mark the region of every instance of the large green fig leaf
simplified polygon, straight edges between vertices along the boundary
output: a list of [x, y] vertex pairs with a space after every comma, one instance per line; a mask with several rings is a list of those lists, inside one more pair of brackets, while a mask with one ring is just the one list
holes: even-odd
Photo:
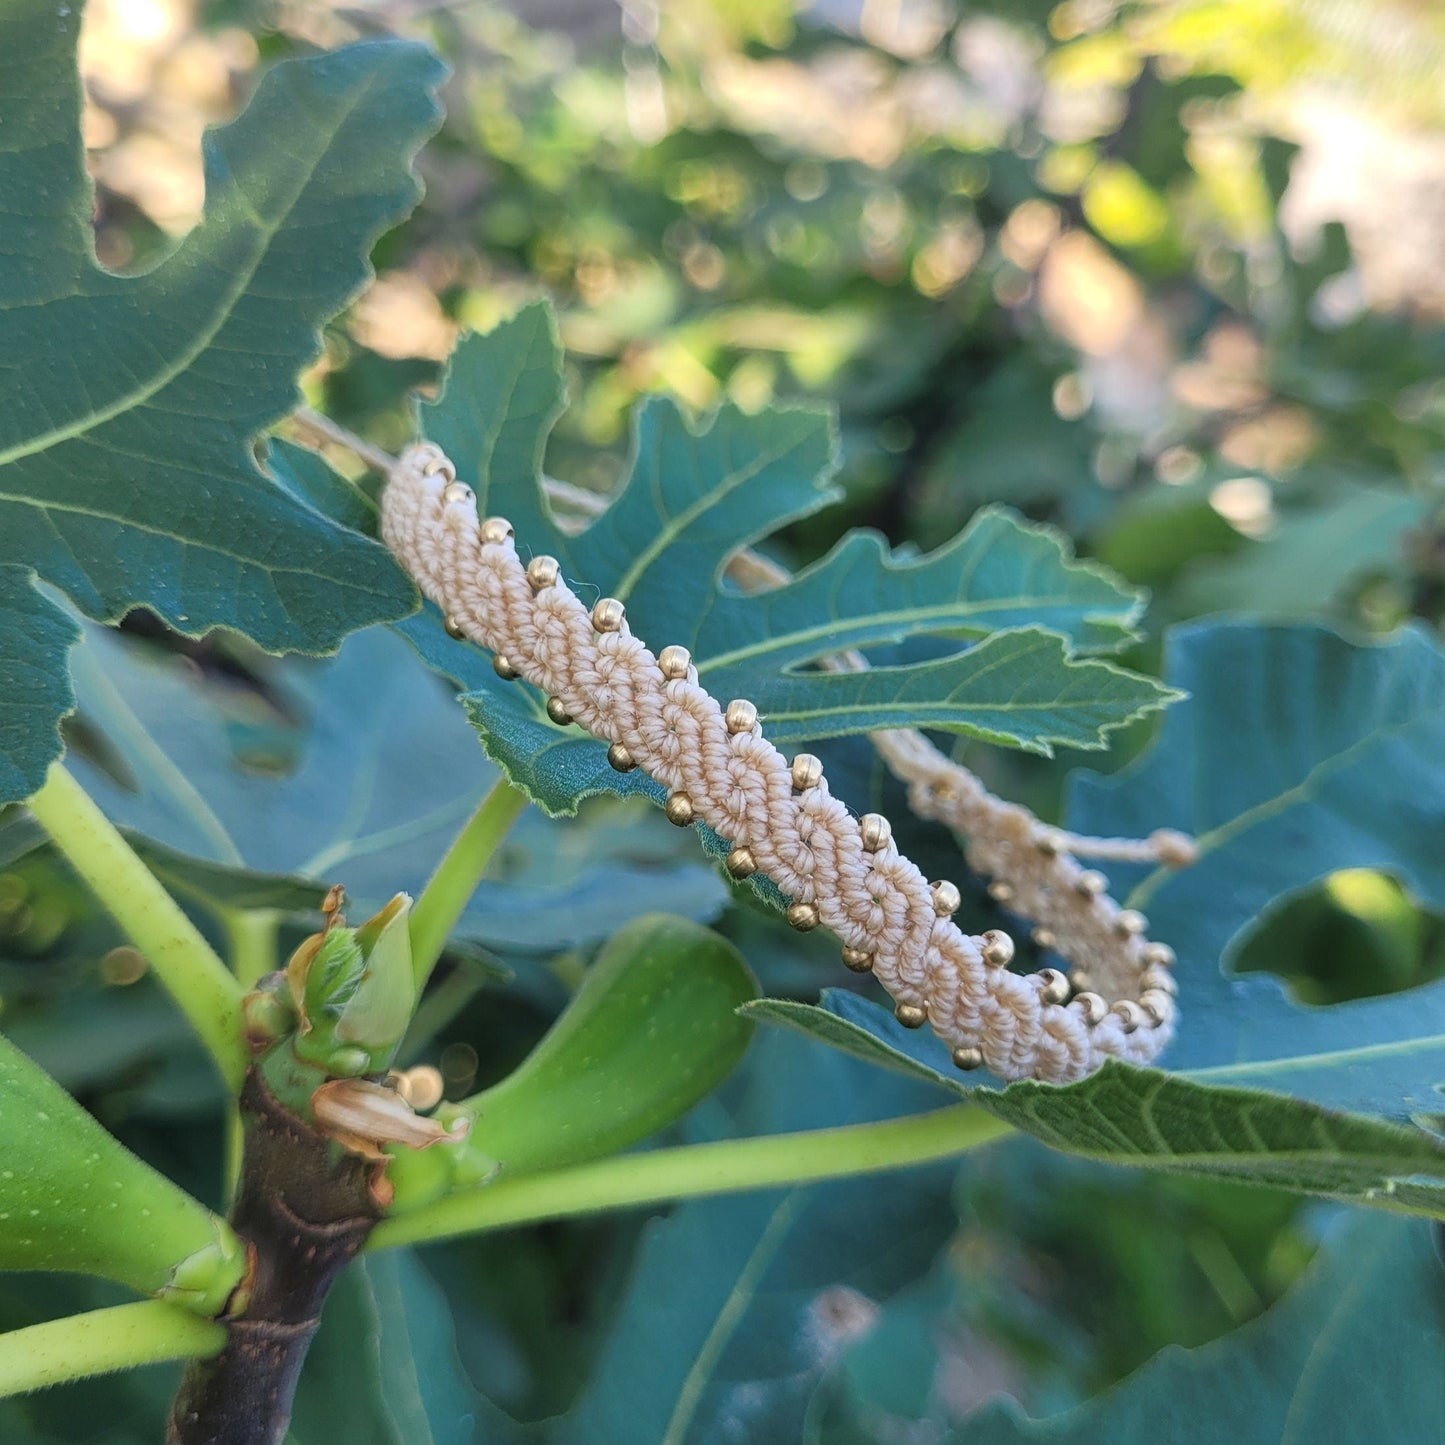
[[1135, 835], [1161, 825], [1185, 828], [1199, 839], [1200, 862], [1178, 873], [1119, 867], [1111, 870], [1129, 904], [1149, 913], [1153, 932], [1178, 950], [1183, 1022], [1166, 1062], [1197, 1078], [1278, 1090], [1330, 1106], [1398, 1117], [1438, 1111], [1445, 1074], [1445, 982], [1386, 997], [1315, 1007], [1300, 1006], [1273, 975], [1232, 973], [1230, 964], [1244, 933], [1264, 911], [1338, 869], [1366, 867], [1387, 870], [1428, 907], [1445, 910], [1445, 792], [1439, 765], [1445, 750], [1445, 655], [1422, 631], [1408, 630], [1383, 643], [1358, 646], [1320, 627], [1203, 623], [1177, 631], [1169, 642], [1167, 675], [1192, 696], [1167, 719], [1150, 752], [1114, 780], [1079, 778], [1073, 789], [1068, 822], [1083, 831]]
[[[1102, 569], [1071, 559], [1058, 536], [996, 509], [984, 510], [954, 542], [926, 557], [887, 548], [874, 534], [853, 533], [788, 585], [747, 595], [722, 577], [730, 556], [833, 501], [834, 442], [826, 413], [800, 406], [748, 415], [729, 406], [695, 429], [669, 401], [651, 400], [636, 413], [630, 477], [605, 511], [581, 531], [557, 526], [540, 486], [540, 461], [548, 432], [562, 405], [561, 357], [549, 313], [535, 304], [489, 333], [460, 343], [440, 399], [421, 408], [422, 432], [443, 447], [478, 494], [479, 512], [508, 516], [524, 555], [550, 552], [579, 585], [626, 602], [632, 628], [656, 648], [678, 642], [690, 648], [702, 682], [720, 697], [747, 696], [758, 705], [771, 738], [790, 743], [917, 722], [1047, 753], [1055, 743], [1096, 748], [1106, 731], [1173, 698], [1159, 683], [1074, 654], [1118, 647], [1132, 637], [1142, 600]], [[590, 791], [638, 791], [645, 782], [616, 778], [593, 741], [548, 722], [539, 696], [457, 659], [458, 647], [439, 638], [434, 608], [403, 626], [424, 657], [467, 688], [466, 702], [492, 757], [549, 812], [567, 813]], [[928, 638], [946, 655], [862, 676], [829, 676], [808, 666], [839, 651]]]
[[1113, 1390], [1064, 1415], [1032, 1421], [1012, 1406], [988, 1406], [948, 1438], [959, 1445], [1147, 1445], [1174, 1440], [1235, 1440], [1245, 1442], [1435, 1441], [1445, 1437], [1445, 1394], [1439, 1379], [1440, 1339], [1445, 1326], [1445, 1277], [1425, 1226], [1381, 1218], [1359, 1218], [1336, 1230], [1301, 1283], [1267, 1314], [1214, 1343], [1192, 1350], [1168, 1348]]
[[[940, 1248], [955, 1223], [947, 1200], [955, 1170], [946, 1164], [897, 1174], [685, 1203], [650, 1224], [588, 1385], [572, 1409], [545, 1436], [550, 1445], [627, 1445], [644, 1440], [676, 1445], [712, 1445], [725, 1440], [796, 1441], [806, 1439], [812, 1396], [841, 1353], [869, 1324], [879, 1303], [916, 1278]], [[906, 1079], [872, 1074], [849, 1058], [771, 1032], [759, 1036], [749, 1060], [746, 1091], [725, 1110], [711, 1104], [708, 1134], [746, 1137], [869, 1122], [926, 1104], [925, 1092]]]
[[[31, 567], [93, 617], [110, 619], [140, 604], [192, 636], [218, 626], [236, 628], [269, 650], [330, 651], [349, 630], [411, 610], [415, 594], [375, 544], [339, 526], [258, 471], [250, 448], [255, 435], [296, 403], [296, 374], [319, 350], [318, 330], [367, 279], [369, 245], [416, 200], [410, 157], [436, 122], [440, 63], [421, 46], [383, 41], [277, 65], [264, 79], [243, 116], [205, 138], [206, 208], [203, 223], [154, 269], [134, 277], [110, 275], [95, 263], [90, 224], [92, 198], [79, 131], [80, 85], [74, 61], [81, 7], [17, 0], [6, 8], [0, 162], [0, 338], [5, 380], [0, 396], [0, 562]], [[53, 701], [35, 723], [47, 735], [60, 709]]]
[[291, 1445], [320, 1445], [341, 1440], [350, 1445], [465, 1445], [471, 1441], [502, 1445], [522, 1437], [520, 1429], [472, 1387], [459, 1358], [451, 1312], [444, 1294], [411, 1252], [399, 1250], [358, 1261], [339, 1279], [328, 1298], [297, 1392], [288, 1439]]
[[67, 671], [67, 654], [79, 635], [76, 625], [63, 611], [37, 591], [28, 568], [0, 564], [0, 806], [27, 797], [42, 785], [48, 766], [62, 752], [58, 721], [72, 710], [73, 698]]
[[751, 1016], [792, 1028], [881, 1066], [924, 1080], [970, 1101], [1052, 1147], [1099, 1160], [1183, 1174], [1199, 1174], [1394, 1207], [1407, 1185], [1417, 1191], [1407, 1207], [1430, 1213], [1445, 1207], [1445, 1142], [1427, 1130], [1367, 1116], [1329, 1110], [1311, 1102], [1258, 1090], [1202, 1084], [1191, 1078], [1112, 1062], [1082, 1081], [1062, 1088], [1023, 1080], [1001, 1091], [962, 1082], [938, 1039], [905, 1030], [885, 1010], [853, 993], [825, 991], [822, 1008], [771, 998], [746, 1007]]
[[1445, 908], [1445, 861], [1438, 843], [1445, 809], [1437, 765], [1445, 745], [1445, 656], [1423, 632], [1410, 630], [1385, 643], [1360, 647], [1323, 628], [1214, 623], [1184, 628], [1171, 638], [1168, 676], [1191, 693], [1147, 754], [1115, 780], [1078, 779], [1070, 822], [1088, 832], [1136, 836], [1159, 824], [1185, 828], [1199, 840], [1200, 862], [1180, 872], [1116, 868], [1128, 904], [1148, 910], [1154, 934], [1171, 942], [1180, 954], [1182, 1024], [1166, 1059], [1179, 1076], [1115, 1067], [1067, 1089], [1020, 1083], [1000, 1093], [963, 1086], [936, 1039], [905, 1032], [882, 1009], [852, 994], [829, 993], [821, 1010], [788, 1003], [762, 1003], [754, 1009], [880, 1062], [921, 1071], [1058, 1148], [1176, 1171], [1200, 1170], [1435, 1214], [1445, 1211], [1445, 1174], [1436, 1122], [1445, 1070], [1445, 982], [1386, 997], [1317, 1007], [1301, 1006], [1271, 974], [1235, 975], [1228, 967], [1241, 937], [1266, 909], [1340, 868], [1383, 867], [1428, 905]]
[[19, 1050], [0, 1036], [0, 1269], [77, 1271], [116, 1281], [148, 1294], [163, 1294], [208, 1314], [218, 1314], [244, 1271], [244, 1250], [225, 1222], [129, 1152]]
[[[247, 692], [201, 676], [180, 658], [138, 646], [106, 629], [92, 628], [73, 660], [80, 715], [107, 743], [97, 762], [79, 754], [71, 761], [76, 774], [113, 820], [130, 830], [158, 872], [187, 895], [223, 908], [314, 909], [329, 884], [344, 883], [357, 919], [382, 906], [398, 890], [418, 895], [447, 845], [496, 778], [459, 709], [408, 648], [381, 627], [348, 638], [335, 660], [276, 663], [265, 679], [271, 694], [303, 725], [279, 728], [274, 710]], [[530, 812], [518, 823], [492, 871], [470, 902], [457, 932], [498, 949], [547, 951], [595, 940], [655, 905], [660, 890], [680, 914], [709, 919], [724, 905], [725, 888], [702, 860], [676, 857], [672, 831], [661, 819], [604, 801], [594, 813], [596, 826], [565, 827]], [[259, 740], [294, 756], [289, 767], [264, 771], [243, 766], [237, 754]]]

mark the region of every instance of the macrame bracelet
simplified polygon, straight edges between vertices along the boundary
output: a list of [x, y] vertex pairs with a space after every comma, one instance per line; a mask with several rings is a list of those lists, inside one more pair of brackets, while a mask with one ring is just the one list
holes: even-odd
[[763, 737], [756, 708], [742, 698], [721, 706], [700, 686], [687, 649], [673, 644], [655, 655], [629, 631], [622, 602], [605, 597], [589, 610], [568, 586], [554, 557], [518, 558], [511, 526], [500, 517], [479, 522], [474, 494], [438, 447], [425, 443], [411, 446], [389, 470], [381, 514], [382, 537], [424, 593], [444, 611], [449, 632], [492, 651], [499, 676], [525, 679], [548, 693], [547, 714], [561, 726], [574, 721], [608, 745], [608, 761], [622, 772], [638, 766], [667, 789], [666, 815], [678, 826], [704, 822], [731, 845], [725, 866], [736, 880], [761, 871], [790, 899], [787, 921], [802, 931], [823, 925], [840, 938], [847, 967], [874, 974], [895, 1001], [897, 1018], [908, 1027], [933, 1026], [962, 1070], [986, 1066], [1000, 1078], [1067, 1082], [1085, 1076], [1110, 1056], [1141, 1064], [1153, 1060], [1172, 1036], [1176, 1013], [1171, 949], [1144, 940], [1144, 917], [1113, 902], [1102, 874], [1081, 867], [1072, 854], [1092, 843], [1103, 853], [1181, 865], [1193, 857], [1189, 839], [1165, 830], [1146, 842], [1078, 839], [1040, 823], [1026, 809], [995, 798], [918, 734], [901, 730], [874, 737], [890, 766], [907, 780], [912, 808], [967, 835], [968, 864], [990, 878], [993, 899], [1035, 923], [1034, 941], [1070, 960], [1070, 974], [1049, 967], [1027, 976], [1012, 972], [1013, 942], [1002, 930], [967, 936], [951, 921], [961, 895], [950, 881], [929, 882], [895, 846], [887, 818], [871, 813], [856, 818], [830, 793], [818, 758], [803, 752], [788, 760]]

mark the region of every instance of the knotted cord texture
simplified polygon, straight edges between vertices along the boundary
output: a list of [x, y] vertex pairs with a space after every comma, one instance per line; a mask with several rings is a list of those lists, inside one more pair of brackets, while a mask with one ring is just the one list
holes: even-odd
[[[842, 941], [846, 959], [862, 959], [894, 999], [904, 1022], [930, 1024], [965, 1069], [983, 1063], [1001, 1079], [1077, 1080], [1113, 1057], [1142, 1064], [1153, 1060], [1172, 1037], [1175, 1015], [1168, 949], [1143, 942], [1141, 920], [1103, 895], [1101, 876], [1082, 869], [1059, 842], [1067, 837], [1043, 826], [1025, 809], [996, 799], [919, 737], [941, 768], [920, 754], [909, 769], [911, 803], [921, 815], [941, 819], [969, 835], [969, 864], [994, 878], [994, 896], [1047, 931], [1036, 933], [1090, 975], [1074, 978], [1076, 997], [1054, 969], [1021, 976], [1005, 966], [1012, 947], [1000, 935], [966, 936], [940, 909], [937, 892], [874, 819], [855, 819], [821, 779], [796, 788], [792, 766], [744, 712], [732, 723], [688, 665], [685, 676], [666, 677], [656, 657], [619, 617], [615, 629], [598, 631], [592, 614], [561, 577], [534, 587], [518, 557], [511, 529], [497, 519], [480, 527], [473, 495], [437, 447], [421, 443], [408, 449], [392, 468], [382, 501], [382, 537], [423, 592], [445, 612], [449, 627], [497, 655], [500, 665], [546, 691], [563, 711], [595, 737], [622, 746], [621, 764], [635, 764], [690, 805], [690, 813], [733, 845], [734, 873], [759, 869]], [[1092, 987], [1106, 988], [1121, 1001], [1109, 1008]], [[887, 734], [905, 752], [912, 733]]]

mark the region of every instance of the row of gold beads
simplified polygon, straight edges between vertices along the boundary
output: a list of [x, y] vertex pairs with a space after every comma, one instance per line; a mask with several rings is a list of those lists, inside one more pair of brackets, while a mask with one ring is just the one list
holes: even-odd
[[[1178, 989], [1172, 970], [1177, 960], [1174, 950], [1164, 943], [1150, 942], [1143, 946], [1140, 1000], [1121, 1000], [1111, 1005], [1090, 987], [1092, 980], [1083, 969], [1074, 968], [1065, 973], [1052, 967], [1040, 971], [1046, 1001], [1059, 1004], [1078, 1003], [1086, 1023], [1093, 1027], [1113, 1013], [1125, 1034], [1133, 1033], [1146, 1022], [1157, 1028], [1168, 1016]], [[1124, 943], [1147, 932], [1148, 920], [1137, 909], [1119, 909], [1112, 920], [1113, 931]], [[1073, 879], [1072, 888], [1083, 899], [1094, 900], [1108, 893], [1109, 879], [1099, 870], [1085, 869]], [[988, 885], [989, 897], [1005, 907], [1016, 897], [1013, 885], [997, 878]], [[1036, 926], [1030, 935], [1040, 949], [1056, 950], [1059, 942], [1051, 929]], [[1045, 833], [1036, 838], [1035, 848], [1047, 857], [1056, 857], [1060, 851], [1057, 841]]]
[[[1126, 1032], [1133, 1032], [1148, 1014], [1157, 1024], [1163, 1019], [1161, 994], [1174, 994], [1173, 952], [1164, 944], [1148, 944], [1145, 953], [1144, 993], [1139, 1004], [1127, 1001], [1114, 1005]], [[1085, 1022], [1092, 1026], [1102, 1021], [1110, 1010], [1098, 994], [1077, 990], [1070, 977], [1051, 967], [1037, 974], [1044, 1002], [1062, 1004], [1072, 1000], [1083, 1005]], [[863, 849], [871, 853], [885, 849], [892, 837], [891, 823], [880, 813], [867, 813], [857, 820]], [[811, 753], [798, 753], [790, 764], [793, 789], [797, 795], [818, 786], [824, 777], [821, 760]], [[984, 962], [994, 968], [1008, 967], [1015, 955], [1010, 935], [993, 928], [979, 937]], [[663, 681], [686, 680], [691, 670], [690, 652], [680, 645], [668, 645], [656, 658]], [[592, 608], [591, 623], [598, 633], [619, 632], [625, 617], [625, 605], [616, 598], [601, 598]], [[557, 558], [538, 554], [526, 566], [526, 577], [534, 594], [556, 584], [561, 576]], [[758, 713], [753, 702], [735, 698], [724, 711], [724, 723], [730, 735], [757, 729]], [[962, 904], [958, 887], [945, 879], [929, 885], [936, 915], [950, 918]], [[725, 867], [734, 880], [745, 880], [757, 871], [757, 861], [748, 846], [736, 843], [725, 856]], [[695, 807], [685, 790], [675, 789], [665, 799], [665, 814], [672, 823], [685, 828], [695, 821]], [[822, 921], [816, 904], [798, 901], [786, 909], [787, 922], [798, 931], [810, 931]], [[495, 516], [480, 523], [480, 541], [498, 545], [515, 535], [510, 523]], [[638, 764], [625, 744], [616, 741], [607, 748], [608, 763], [619, 772], [632, 771]], [[841, 959], [852, 972], [871, 972], [874, 958], [865, 950], [844, 945]], [[925, 1006], [897, 1004], [894, 1016], [907, 1028], [920, 1028], [929, 1020]], [[965, 1071], [980, 1068], [984, 1061], [980, 1048], [962, 1045], [951, 1050], [954, 1064]], [[1102, 875], [1088, 870], [1074, 883], [1079, 892], [1095, 897], [1108, 886]], [[1128, 935], [1144, 931], [1142, 915], [1123, 909], [1115, 924]], [[474, 493], [464, 484], [451, 481], [444, 491], [445, 502], [474, 501]], [[546, 703], [548, 718], [561, 727], [574, 720], [555, 696]], [[504, 654], [493, 656], [494, 672], [507, 681], [521, 676]], [[995, 901], [1006, 904], [1014, 895], [1010, 885], [996, 880], [988, 889]], [[456, 639], [467, 635], [457, 619], [448, 616], [445, 629]], [[1035, 929], [1034, 940], [1042, 947], [1054, 947], [1054, 938], [1044, 929]], [[1041, 850], [1048, 851], [1051, 841], [1040, 840]]]

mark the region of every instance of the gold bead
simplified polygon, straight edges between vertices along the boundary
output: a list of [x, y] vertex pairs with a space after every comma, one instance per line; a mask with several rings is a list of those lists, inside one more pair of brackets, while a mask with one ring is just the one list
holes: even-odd
[[866, 950], [845, 946], [841, 950], [842, 960], [846, 967], [857, 973], [865, 973], [871, 971], [873, 964], [873, 955]]
[[570, 725], [574, 719], [557, 697], [548, 698], [546, 706], [546, 711], [550, 719], [556, 724], [564, 727]]
[[689, 795], [684, 791], [679, 790], [669, 794], [665, 804], [665, 812], [669, 821], [680, 827], [686, 827], [692, 824], [695, 818], [694, 807]]
[[1049, 929], [1045, 927], [1034, 927], [1031, 933], [1031, 938], [1035, 945], [1041, 949], [1052, 950], [1057, 947], [1057, 939], [1055, 934]]
[[792, 761], [791, 768], [792, 788], [797, 792], [803, 792], [818, 786], [823, 779], [823, 768], [820, 758], [807, 752], [797, 754]]
[[1177, 995], [1178, 984], [1173, 975], [1166, 969], [1156, 965], [1151, 965], [1144, 970], [1141, 976], [1141, 989], [1165, 993], [1171, 996]]
[[622, 742], [615, 742], [609, 746], [607, 753], [607, 759], [610, 766], [618, 772], [627, 772], [636, 768], [637, 764], [629, 749]]
[[786, 919], [790, 926], [801, 932], [810, 931], [820, 923], [819, 911], [814, 904], [805, 902], [796, 902], [786, 910]]
[[735, 735], [753, 731], [757, 725], [758, 719], [757, 709], [750, 701], [743, 699], [736, 699], [728, 703], [724, 717], [726, 727], [728, 732]]
[[1174, 967], [1177, 961], [1175, 952], [1169, 945], [1155, 942], [1146, 946], [1143, 953], [1143, 961], [1148, 966], [1168, 969]]
[[988, 885], [987, 891], [989, 896], [993, 901], [1006, 904], [1014, 898], [1014, 888], [1004, 880], [995, 880]]
[[658, 665], [664, 680], [685, 680], [688, 676], [691, 665], [691, 657], [688, 649], [679, 645], [669, 645], [662, 650], [658, 657]]
[[445, 475], [448, 479], [449, 483], [455, 479], [455, 469], [451, 461], [434, 446], [429, 444], [427, 448], [430, 454], [422, 465], [422, 472], [424, 476]]
[[625, 608], [622, 602], [614, 598], [602, 598], [593, 607], [591, 617], [593, 628], [600, 633], [613, 633], [620, 630], [625, 616]]
[[480, 532], [480, 539], [483, 544], [496, 545], [503, 543], [514, 535], [512, 526], [505, 518], [497, 517], [487, 518], [481, 525]]
[[444, 1095], [444, 1081], [439, 1069], [429, 1065], [418, 1065], [398, 1075], [397, 1090], [413, 1109], [422, 1112], [428, 1111], [440, 1103]]
[[1187, 834], [1180, 831], [1166, 828], [1158, 830], [1151, 834], [1148, 840], [1161, 864], [1173, 868], [1185, 868], [1197, 861], [1199, 853], [1195, 840]]
[[1173, 998], [1167, 993], [1160, 990], [1145, 990], [1140, 997], [1140, 1007], [1154, 1026], [1162, 1026], [1172, 1017], [1174, 1009]]
[[1093, 987], [1093, 980], [1091, 975], [1083, 969], [1069, 969], [1068, 978], [1072, 988], [1075, 993], [1090, 991]]
[[903, 1003], [896, 1006], [895, 1011], [895, 1017], [905, 1028], [916, 1029], [926, 1024], [928, 1017], [925, 1007]]
[[1041, 996], [1045, 1002], [1052, 1004], [1063, 1004], [1068, 1000], [1071, 990], [1067, 976], [1059, 970], [1050, 967], [1040, 971], [1038, 975]]
[[981, 937], [984, 945], [982, 955], [985, 963], [992, 967], [1006, 967], [1011, 963], [1015, 952], [1013, 941], [1009, 935], [1001, 930], [988, 930]]
[[749, 877], [757, 871], [756, 859], [750, 849], [742, 845], [735, 845], [725, 858], [725, 866], [733, 878], [741, 880]]
[[470, 487], [460, 482], [452, 481], [443, 489], [443, 501], [448, 504], [462, 503], [467, 504], [475, 504], [475, 495]]
[[454, 616], [448, 615], [444, 621], [445, 630], [450, 637], [456, 640], [464, 640], [468, 637], [459, 619]]
[[1102, 873], [1096, 870], [1085, 870], [1076, 877], [1073, 885], [1076, 892], [1085, 897], [1094, 897], [1102, 894], [1108, 890], [1108, 880]]
[[961, 893], [955, 884], [947, 880], [939, 880], [930, 883], [930, 890], [935, 913], [940, 917], [951, 917], [961, 905]]
[[512, 665], [507, 657], [499, 653], [493, 656], [493, 667], [495, 674], [504, 680], [516, 680], [520, 675], [516, 668]]
[[1114, 931], [1121, 937], [1126, 938], [1137, 936], [1146, 931], [1148, 923], [1144, 915], [1136, 910], [1127, 908], [1119, 911], [1113, 922]]
[[1036, 849], [1040, 854], [1050, 857], [1058, 856], [1062, 851], [1062, 846], [1054, 835], [1046, 833], [1036, 836], [1034, 841]]
[[981, 1050], [975, 1047], [958, 1046], [951, 1051], [952, 1061], [957, 1068], [964, 1071], [972, 1071], [982, 1067], [984, 1060]]
[[1106, 1002], [1100, 995], [1094, 992], [1085, 991], [1077, 994], [1072, 1003], [1079, 1006], [1086, 1025], [1097, 1025], [1106, 1016], [1108, 1009]]
[[860, 840], [864, 849], [869, 852], [878, 852], [886, 847], [892, 836], [891, 825], [886, 817], [877, 813], [868, 813], [861, 816], [858, 821]]
[[527, 567], [526, 574], [529, 584], [534, 592], [543, 590], [556, 584], [560, 577], [560, 566], [556, 558], [548, 555], [539, 555], [532, 558]]
[[1144, 1021], [1144, 1012], [1138, 1004], [1131, 1000], [1124, 1000], [1113, 1005], [1111, 1012], [1119, 1018], [1123, 1031], [1127, 1034], [1133, 1034]]

